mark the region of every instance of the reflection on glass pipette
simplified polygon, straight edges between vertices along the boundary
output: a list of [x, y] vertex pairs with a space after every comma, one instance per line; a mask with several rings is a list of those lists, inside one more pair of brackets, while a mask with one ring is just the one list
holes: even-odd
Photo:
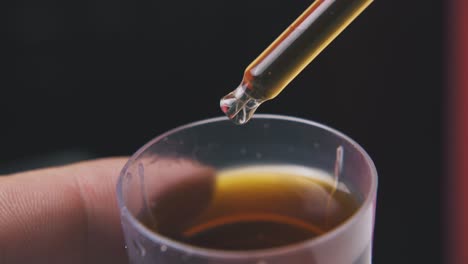
[[235, 124], [244, 124], [250, 119], [260, 104], [275, 97], [332, 41], [374, 0], [317, 0], [304, 11], [275, 41], [246, 68], [241, 84], [233, 91], [222, 98], [220, 104], [222, 110]]

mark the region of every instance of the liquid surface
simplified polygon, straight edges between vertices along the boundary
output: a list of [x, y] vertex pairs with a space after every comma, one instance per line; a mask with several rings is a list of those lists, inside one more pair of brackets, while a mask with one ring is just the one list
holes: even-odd
[[[211, 190], [206, 199], [188, 199], [186, 195], [175, 195], [166, 192], [169, 199], [161, 199], [155, 202], [152, 211], [154, 222], [145, 222], [154, 231], [179, 242], [205, 248], [229, 250], [247, 250], [264, 249], [288, 245], [310, 239], [325, 233], [342, 223], [357, 211], [359, 204], [357, 199], [350, 193], [346, 186], [340, 184], [334, 185], [332, 177], [324, 172], [308, 168], [293, 166], [270, 165], [261, 166], [244, 167], [220, 171], [212, 188], [205, 188], [204, 190]], [[191, 212], [181, 217], [180, 211]], [[196, 185], [199, 189], [204, 186]]]
[[[224, 113], [237, 124], [242, 124], [248, 121], [260, 104], [275, 97], [326, 47], [370, 4], [373, 0], [317, 0], [302, 14], [257, 58], [246, 68], [241, 85], [234, 91], [222, 98], [220, 104]], [[256, 103], [255, 107], [251, 107], [253, 99]]]

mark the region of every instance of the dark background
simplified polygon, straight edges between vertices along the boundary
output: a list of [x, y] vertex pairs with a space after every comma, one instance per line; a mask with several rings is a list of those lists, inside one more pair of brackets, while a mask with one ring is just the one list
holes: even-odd
[[[246, 66], [310, 4], [312, 0], [190, 1], [149, 1], [99, 0], [88, 1], [18, 0], [9, 4], [1, 40], [3, 44], [0, 85], [0, 173], [5, 173], [99, 157], [131, 154], [146, 142], [163, 131], [188, 122], [222, 114], [218, 105], [219, 99], [238, 85]], [[379, 192], [375, 234], [374, 263], [442, 263], [442, 257], [442, 155], [442, 134], [445, 93], [442, 72], [444, 36], [444, 7], [441, 0], [415, 1], [379, 1], [375, 2], [301, 73], [275, 100], [265, 103], [259, 112], [284, 114], [307, 118], [335, 127], [358, 141], [374, 159], [379, 172]]]

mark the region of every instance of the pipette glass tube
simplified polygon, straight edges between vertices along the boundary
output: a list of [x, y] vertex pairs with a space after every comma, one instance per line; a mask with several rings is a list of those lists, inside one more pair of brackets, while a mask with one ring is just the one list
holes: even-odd
[[220, 104], [222, 110], [235, 124], [243, 124], [247, 122], [261, 103], [274, 98], [333, 40], [370, 4], [373, 0], [316, 0], [262, 53], [246, 68], [242, 81], [238, 87], [221, 99]]

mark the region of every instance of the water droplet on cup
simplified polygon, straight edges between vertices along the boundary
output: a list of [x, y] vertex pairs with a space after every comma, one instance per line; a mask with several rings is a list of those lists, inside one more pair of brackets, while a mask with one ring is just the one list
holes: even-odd
[[167, 250], [167, 246], [165, 245], [161, 245], [160, 248], [161, 253], [162, 252], [166, 252]]

